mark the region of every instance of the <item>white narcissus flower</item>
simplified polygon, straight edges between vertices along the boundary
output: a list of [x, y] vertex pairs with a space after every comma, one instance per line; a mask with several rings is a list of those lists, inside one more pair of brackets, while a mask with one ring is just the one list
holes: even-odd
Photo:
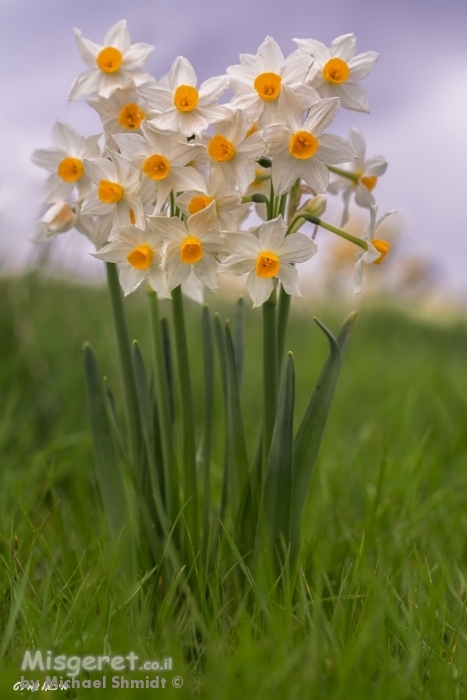
[[347, 223], [349, 216], [349, 204], [351, 196], [355, 193], [355, 202], [360, 206], [369, 209], [375, 202], [372, 192], [376, 186], [379, 177], [386, 173], [388, 163], [383, 156], [375, 156], [366, 160], [366, 143], [360, 131], [352, 126], [348, 139], [358, 158], [345, 168], [355, 179], [338, 176], [332, 178], [328, 190], [333, 193], [343, 191], [344, 208], [341, 221], [341, 227]]
[[149, 79], [149, 74], [140, 68], [155, 48], [145, 43], [131, 44], [131, 39], [126, 26], [126, 20], [121, 20], [111, 27], [105, 36], [103, 44], [99, 45], [84, 37], [79, 29], [74, 30], [78, 47], [83, 59], [91, 68], [76, 79], [71, 88], [69, 96], [71, 100], [96, 93], [105, 98], [109, 97], [114, 90], [138, 84]]
[[372, 204], [370, 207], [370, 221], [363, 238], [367, 241], [368, 249], [357, 254], [355, 259], [354, 276], [354, 284], [353, 295], [359, 294], [363, 288], [363, 263], [370, 264], [372, 263], [377, 265], [381, 264], [390, 249], [390, 245], [387, 241], [380, 239], [375, 239], [374, 235], [378, 227], [385, 218], [397, 212], [391, 211], [386, 213], [378, 219], [376, 219], [378, 208]]
[[208, 207], [189, 217], [185, 225], [178, 217], [153, 216], [148, 218], [153, 228], [166, 238], [163, 255], [163, 267], [167, 270], [169, 291], [173, 289], [186, 281], [192, 271], [200, 281], [214, 291], [218, 288], [217, 282], [218, 254], [225, 254], [230, 252], [223, 234], [213, 228], [217, 219], [213, 201]]
[[79, 198], [81, 199], [91, 190], [91, 183], [85, 171], [83, 162], [85, 158], [97, 158], [102, 154], [98, 142], [100, 135], [83, 137], [71, 126], [57, 121], [52, 132], [57, 148], [36, 149], [33, 153], [31, 159], [33, 163], [51, 173], [45, 184], [45, 203], [53, 203], [62, 201], [71, 196], [76, 186]]
[[278, 102], [282, 89], [286, 86], [294, 93], [301, 103], [303, 110], [307, 109], [319, 99], [317, 92], [305, 81], [312, 62], [311, 58], [297, 51], [285, 59], [280, 48], [273, 38], [268, 36], [259, 48], [256, 56], [245, 54], [240, 56], [242, 64], [229, 67], [227, 72], [231, 80], [230, 86], [236, 94], [232, 102], [232, 107], [241, 109], [247, 113], [253, 122], [258, 120], [260, 127], [264, 127], [276, 121]]
[[210, 160], [212, 167], [219, 167], [227, 181], [235, 185], [239, 191], [243, 195], [255, 178], [256, 161], [264, 154], [266, 147], [260, 130], [248, 135], [248, 127], [249, 123], [246, 115], [240, 110], [236, 110], [229, 119], [218, 123], [213, 126], [214, 136], [203, 136], [202, 141], [206, 146], [206, 158]]
[[248, 273], [247, 282], [247, 289], [255, 307], [261, 306], [269, 297], [274, 287], [275, 279], [279, 279], [287, 294], [301, 296], [298, 284], [298, 276], [294, 264], [309, 260], [317, 251], [317, 247], [314, 241], [299, 233], [286, 235], [287, 227], [282, 217], [280, 216], [261, 225], [257, 236], [250, 233], [239, 233], [226, 236], [230, 246], [235, 252], [224, 260], [219, 271], [224, 272], [230, 271], [237, 275]]
[[188, 143], [175, 134], [163, 133], [148, 122], [143, 122], [142, 127], [142, 135], [134, 134], [117, 134], [113, 136], [120, 149], [122, 157], [131, 162], [134, 168], [141, 173], [143, 196], [151, 196], [156, 202], [156, 210], [160, 210], [169, 197], [171, 190], [175, 192], [203, 188], [206, 184], [200, 173], [191, 166], [187, 166], [205, 147], [199, 143]]
[[352, 148], [345, 140], [335, 134], [323, 134], [324, 129], [330, 125], [340, 107], [339, 98], [323, 99], [311, 107], [304, 122], [302, 118], [302, 107], [293, 93], [283, 88], [278, 111], [278, 119], [281, 123], [271, 125], [263, 131], [263, 137], [268, 147], [269, 154], [272, 158], [271, 176], [276, 196], [287, 192], [297, 179], [301, 178], [318, 194], [324, 194], [328, 187], [330, 175], [327, 166], [350, 161], [356, 157]]
[[148, 81], [138, 86], [138, 91], [150, 106], [153, 109], [160, 113], [151, 120], [158, 129], [179, 132], [188, 137], [194, 134], [198, 135], [211, 124], [225, 118], [227, 109], [219, 105], [215, 104], [229, 86], [229, 80], [228, 76], [213, 77], [207, 80], [197, 89], [197, 76], [190, 62], [186, 58], [179, 56], [173, 63], [167, 78], [167, 83]]
[[133, 224], [144, 231], [145, 225], [145, 215], [139, 191], [140, 187], [140, 172], [135, 168], [119, 154], [109, 151], [110, 159], [101, 158], [92, 160], [85, 160], [85, 171], [95, 186], [85, 198], [82, 205], [81, 213], [87, 215], [94, 215], [101, 216], [113, 213], [114, 217], [114, 225], [121, 227]]
[[140, 230], [133, 226], [117, 227], [112, 230], [111, 241], [100, 250], [92, 255], [102, 261], [118, 264], [119, 278], [125, 296], [136, 290], [145, 279], [154, 290], [162, 297], [168, 297], [166, 273], [161, 269], [161, 252], [163, 237], [148, 223], [144, 231]]
[[65, 233], [75, 227], [79, 214], [79, 203], [73, 204], [65, 201], [61, 201], [52, 205], [35, 225], [31, 239], [33, 242], [40, 243], [50, 240], [59, 234]]
[[176, 204], [186, 216], [190, 216], [204, 209], [213, 202], [215, 207], [217, 222], [216, 227], [221, 230], [232, 231], [237, 230], [237, 223], [233, 211], [237, 209], [242, 203], [242, 197], [236, 189], [227, 183], [222, 173], [219, 168], [212, 168], [210, 174], [208, 184], [205, 183], [202, 189], [186, 191], [177, 197]]
[[304, 54], [314, 56], [315, 60], [311, 69], [308, 80], [322, 98], [339, 97], [343, 107], [353, 110], [367, 112], [369, 111], [368, 99], [364, 90], [358, 83], [368, 76], [378, 58], [378, 53], [371, 51], [356, 55], [356, 38], [354, 34], [348, 34], [339, 37], [334, 40], [329, 48], [322, 43], [312, 39], [293, 39]]
[[108, 145], [112, 145], [111, 139], [113, 134], [122, 133], [140, 133], [140, 129], [142, 122], [146, 119], [150, 119], [156, 114], [139, 95], [133, 87], [116, 90], [109, 98], [104, 98], [100, 96], [95, 96], [87, 100], [88, 104], [94, 108], [99, 114], [103, 125]]

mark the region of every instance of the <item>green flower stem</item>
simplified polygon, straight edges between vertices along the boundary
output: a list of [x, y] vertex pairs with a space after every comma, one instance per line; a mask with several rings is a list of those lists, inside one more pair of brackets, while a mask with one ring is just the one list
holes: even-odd
[[328, 169], [335, 174], [350, 180], [356, 183], [357, 185], [359, 182], [359, 177], [357, 174], [334, 166], [328, 165]]
[[277, 347], [276, 318], [276, 312], [277, 300], [276, 289], [274, 289], [269, 298], [262, 306], [263, 312], [263, 404], [264, 420], [263, 443], [263, 465], [267, 464], [268, 455], [276, 417], [278, 386], [278, 370]]
[[210, 502], [210, 494], [211, 486], [210, 481], [211, 459], [211, 452], [213, 428], [214, 377], [214, 344], [211, 318], [209, 312], [208, 306], [206, 304], [202, 314], [204, 382], [205, 387], [204, 400], [204, 429], [203, 452], [203, 538], [202, 545], [203, 561], [206, 565], [208, 554], [210, 513], [211, 509]]
[[113, 263], [106, 263], [107, 280], [111, 304], [114, 329], [116, 335], [122, 383], [123, 387], [125, 416], [127, 429], [128, 452], [134, 476], [139, 462], [140, 447], [141, 443], [138, 405], [128, 328], [124, 309], [121, 289], [118, 276], [117, 266]]
[[343, 238], [356, 245], [364, 250], [368, 250], [368, 242], [363, 238], [356, 237], [319, 219], [319, 218], [311, 214], [304, 214], [295, 218], [288, 227], [287, 234], [288, 235], [297, 231], [302, 224], [298, 224], [300, 220], [311, 222]]
[[[176, 351], [181, 399], [183, 446], [183, 473], [184, 497], [186, 504], [185, 515], [195, 557], [198, 551], [198, 521], [195, 436], [194, 429], [194, 416], [188, 351], [181, 286], [177, 286], [172, 292], [172, 303]], [[187, 548], [187, 558], [191, 560], [190, 544]]]
[[161, 437], [164, 468], [165, 498], [166, 509], [169, 521], [172, 521], [178, 511], [178, 505], [177, 492], [173, 482], [176, 474], [176, 468], [168, 387], [164, 357], [164, 352], [159, 313], [158, 297], [156, 292], [148, 287], [148, 299], [150, 322], [155, 368], [155, 379], [161, 429]]
[[282, 365], [285, 345], [290, 308], [291, 300], [291, 296], [281, 287], [278, 306], [277, 336], [278, 340], [277, 341], [278, 347], [277, 351], [278, 357], [278, 372], [280, 373]]

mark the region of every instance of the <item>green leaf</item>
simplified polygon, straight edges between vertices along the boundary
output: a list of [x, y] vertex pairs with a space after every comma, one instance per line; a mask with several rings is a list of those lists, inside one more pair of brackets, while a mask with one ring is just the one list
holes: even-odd
[[239, 387], [241, 386], [244, 358], [244, 327], [245, 323], [244, 316], [244, 309], [245, 307], [243, 297], [240, 297], [237, 303], [235, 316], [234, 333], [234, 345], [236, 366], [238, 383]]
[[[149, 487], [154, 501], [161, 529], [164, 534], [168, 533], [169, 525], [165, 505], [163, 501], [163, 471], [162, 466], [156, 457], [156, 436], [159, 432], [154, 413], [152, 400], [148, 384], [144, 363], [139, 345], [134, 340], [132, 350], [133, 364], [136, 387], [142, 426], [142, 431], [148, 460], [150, 483], [141, 484], [140, 494], [147, 499]], [[152, 502], [147, 505], [150, 513], [152, 510]], [[144, 477], [144, 467], [140, 476]]]
[[249, 478], [249, 466], [239, 394], [238, 378], [235, 359], [235, 351], [229, 323], [226, 320], [225, 329], [225, 340], [227, 375], [227, 437], [230, 479], [232, 512], [235, 521], [239, 511], [241, 496]]
[[261, 518], [264, 522], [265, 529], [261, 531], [266, 534], [274, 548], [279, 547], [282, 538], [288, 546], [290, 539], [290, 531], [292, 496], [294, 447], [293, 430], [295, 387], [295, 377], [293, 355], [289, 352], [286, 358], [279, 396], [277, 413], [268, 460], [264, 489]]
[[214, 329], [219, 358], [221, 374], [221, 378], [224, 406], [225, 439], [224, 448], [224, 469], [222, 487], [220, 514], [220, 520], [224, 521], [228, 498], [229, 464], [229, 457], [227, 436], [228, 428], [228, 416], [227, 373], [226, 347], [224, 330], [222, 324], [219, 314], [215, 312], [214, 317]]
[[202, 466], [203, 470], [203, 539], [202, 544], [203, 562], [205, 563], [207, 559], [207, 551], [209, 535], [210, 507], [210, 486], [211, 451], [213, 428], [214, 375], [214, 345], [211, 318], [208, 307], [204, 306], [202, 314], [202, 328], [203, 350], [204, 374], [204, 421], [203, 454]]
[[347, 346], [351, 331], [357, 314], [353, 311], [346, 320], [337, 339], [317, 318], [315, 321], [327, 336], [330, 346], [330, 353], [321, 373], [306, 409], [294, 443], [294, 478], [293, 482], [291, 532], [292, 546], [292, 559], [297, 554], [301, 522], [310, 487], [312, 472], [320, 446], [341, 364], [342, 356]]
[[124, 484], [120, 467], [111, 433], [106, 407], [103, 386], [96, 359], [91, 346], [87, 343], [84, 347], [84, 362], [86, 381], [86, 390], [88, 409], [93, 439], [94, 454], [100, 488], [106, 514], [113, 537], [117, 540], [126, 522], [127, 512]]

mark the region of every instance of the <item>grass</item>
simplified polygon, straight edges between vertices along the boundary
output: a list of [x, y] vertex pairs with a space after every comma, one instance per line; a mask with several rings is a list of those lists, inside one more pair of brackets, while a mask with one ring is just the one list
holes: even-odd
[[[285, 698], [342, 699], [467, 698], [467, 515], [465, 507], [467, 492], [467, 362], [467, 325], [463, 319], [445, 323], [418, 320], [393, 307], [375, 306], [361, 309], [344, 365], [315, 474], [306, 522], [295, 598], [279, 603], [271, 597], [264, 602], [271, 614], [265, 615], [257, 598], [251, 606], [238, 597], [240, 570], [218, 570], [220, 596], [200, 609], [193, 598], [173, 587], [156, 610], [151, 600], [161, 582], [148, 575], [142, 582], [127, 582], [119, 562], [121, 554], [110, 539], [97, 488], [86, 410], [81, 350], [84, 340], [91, 340], [103, 371], [118, 394], [114, 341], [105, 289], [74, 286], [35, 275], [0, 283], [0, 445], [2, 484], [0, 494], [1, 552], [0, 624], [3, 671], [0, 680], [0, 698], [18, 697], [11, 686], [22, 677], [18, 666], [26, 647], [74, 655], [136, 652], [141, 659], [174, 658], [165, 696], [180, 698]], [[311, 312], [302, 301], [291, 318], [288, 347], [294, 351], [297, 371], [297, 409], [300, 416], [327, 350], [321, 333], [311, 320]], [[247, 314], [246, 354], [242, 398], [249, 446], [254, 443], [261, 407], [261, 390], [258, 374], [261, 331], [257, 313]], [[128, 299], [131, 332], [148, 355], [149, 338], [143, 294]], [[56, 693], [59, 698], [152, 698], [155, 691], [82, 689]], [[199, 396], [203, 378], [194, 372], [200, 354], [199, 306], [188, 305], [194, 396]], [[341, 308], [321, 308], [312, 310], [335, 331], [347, 313]], [[212, 447], [219, 467], [213, 475], [213, 495], [219, 498], [222, 444], [220, 435]], [[232, 314], [219, 298], [210, 299], [213, 310]], [[181, 689], [171, 687], [174, 674], [185, 679]], [[215, 397], [215, 411], [221, 411], [220, 396]], [[25, 692], [22, 697], [50, 696]]]

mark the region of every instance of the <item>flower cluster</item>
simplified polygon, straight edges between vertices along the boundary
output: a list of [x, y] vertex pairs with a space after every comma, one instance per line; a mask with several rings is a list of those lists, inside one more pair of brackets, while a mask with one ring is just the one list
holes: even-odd
[[[118, 264], [121, 285], [126, 295], [132, 292], [145, 280], [160, 295], [166, 297], [180, 284], [217, 290], [219, 274], [229, 271], [239, 275], [248, 273], [247, 288], [255, 306], [265, 303], [277, 283], [289, 294], [300, 295], [296, 265], [309, 259], [318, 251], [315, 241], [297, 230], [308, 220], [321, 224], [315, 213], [323, 210], [323, 194], [343, 192], [344, 210], [341, 226], [347, 222], [350, 197], [355, 194], [355, 204], [371, 210], [371, 233], [357, 239], [333, 227], [326, 226], [361, 247], [356, 262], [355, 292], [362, 288], [362, 262], [381, 262], [390, 244], [371, 242], [375, 216], [373, 189], [388, 165], [382, 157], [366, 159], [364, 138], [353, 128], [348, 141], [327, 131], [341, 107], [368, 112], [368, 99], [359, 82], [369, 74], [378, 56], [374, 51], [356, 55], [356, 38], [351, 33], [334, 40], [329, 48], [317, 41], [296, 39], [297, 49], [286, 58], [273, 38], [267, 37], [255, 54], [241, 54], [239, 64], [228, 68], [226, 74], [199, 83], [194, 68], [185, 57], [176, 58], [167, 76], [158, 82], [142, 69], [153, 47], [142, 43], [132, 44], [125, 21], [120, 21], [109, 30], [100, 45], [75, 32], [78, 48], [89, 69], [72, 83], [69, 99], [85, 97], [101, 118], [104, 135], [81, 137], [72, 126], [57, 122], [52, 132], [56, 147], [34, 151], [33, 162], [51, 173], [46, 184], [45, 201], [52, 205], [35, 228], [34, 241], [45, 241], [74, 227], [89, 237], [96, 246], [95, 258]], [[253, 206], [265, 223], [249, 230], [241, 230]], [[234, 94], [230, 103], [218, 103], [229, 87]], [[311, 194], [314, 198], [302, 204], [302, 196]]]

